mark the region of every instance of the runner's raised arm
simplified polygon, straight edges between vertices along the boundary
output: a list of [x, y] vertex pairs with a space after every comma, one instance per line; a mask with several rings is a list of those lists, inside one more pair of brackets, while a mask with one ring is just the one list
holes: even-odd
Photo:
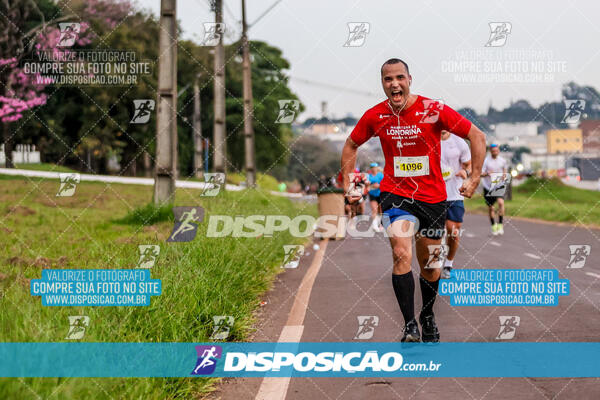
[[463, 184], [459, 190], [461, 195], [465, 197], [470, 198], [473, 194], [479, 184], [481, 176], [481, 172], [486, 153], [486, 141], [485, 134], [472, 123], [471, 127], [466, 138], [471, 142], [471, 151], [472, 169], [471, 176], [463, 182]]
[[[354, 170], [356, 162], [357, 155], [357, 151], [359, 146], [349, 137], [348, 137], [343, 148], [341, 160], [342, 184], [345, 193], [347, 194], [350, 186], [350, 175]], [[362, 193], [355, 196], [347, 196], [350, 203], [359, 201], [362, 197]]]

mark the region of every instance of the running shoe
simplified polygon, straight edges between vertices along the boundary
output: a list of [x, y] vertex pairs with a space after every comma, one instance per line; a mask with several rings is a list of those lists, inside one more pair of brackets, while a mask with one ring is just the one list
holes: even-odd
[[413, 319], [406, 324], [403, 337], [400, 342], [420, 342], [420, 334], [417, 322]]
[[439, 342], [440, 336], [435, 320], [433, 313], [430, 315], [426, 315], [421, 314], [419, 318], [423, 334], [422, 337], [423, 342]]
[[494, 236], [498, 235], [498, 224], [496, 223], [494, 223], [491, 228], [492, 235]]
[[371, 225], [374, 232], [379, 232], [377, 233], [383, 232], [383, 227], [381, 226], [378, 218], [375, 218], [372, 223]]
[[444, 266], [442, 271], [441, 274], [441, 279], [450, 279], [451, 275], [451, 273], [452, 267]]
[[503, 225], [504, 224], [497, 224], [497, 233], [498, 235], [502, 235], [504, 234]]

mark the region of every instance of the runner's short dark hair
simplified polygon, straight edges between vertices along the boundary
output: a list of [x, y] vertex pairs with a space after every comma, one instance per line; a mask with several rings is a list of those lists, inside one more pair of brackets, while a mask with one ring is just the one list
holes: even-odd
[[381, 72], [383, 72], [383, 68], [385, 65], [392, 64], [402, 63], [405, 67], [408, 75], [410, 73], [409, 70], [407, 63], [400, 59], [396, 58], [392, 58], [385, 61], [381, 67]]

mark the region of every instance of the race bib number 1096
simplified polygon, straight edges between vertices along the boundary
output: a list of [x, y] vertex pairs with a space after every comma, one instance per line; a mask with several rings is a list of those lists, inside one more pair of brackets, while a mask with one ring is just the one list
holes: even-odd
[[408, 157], [400, 157], [396, 156], [398, 157], [394, 157], [394, 177], [411, 177], [418, 176], [429, 175], [429, 160], [428, 156]]

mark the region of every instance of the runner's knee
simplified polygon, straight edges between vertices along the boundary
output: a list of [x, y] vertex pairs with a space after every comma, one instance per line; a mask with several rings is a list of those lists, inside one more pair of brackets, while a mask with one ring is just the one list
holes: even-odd
[[460, 223], [448, 222], [446, 228], [447, 228], [448, 238], [450, 240], [458, 240], [458, 239], [460, 235]]
[[409, 264], [412, 257], [412, 250], [410, 246], [406, 247], [402, 245], [395, 245], [392, 250], [393, 254], [394, 264], [395, 264], [408, 261]]
[[436, 269], [421, 269], [421, 275], [425, 280], [429, 282], [434, 282], [440, 279], [441, 270], [438, 268], [434, 268]]

